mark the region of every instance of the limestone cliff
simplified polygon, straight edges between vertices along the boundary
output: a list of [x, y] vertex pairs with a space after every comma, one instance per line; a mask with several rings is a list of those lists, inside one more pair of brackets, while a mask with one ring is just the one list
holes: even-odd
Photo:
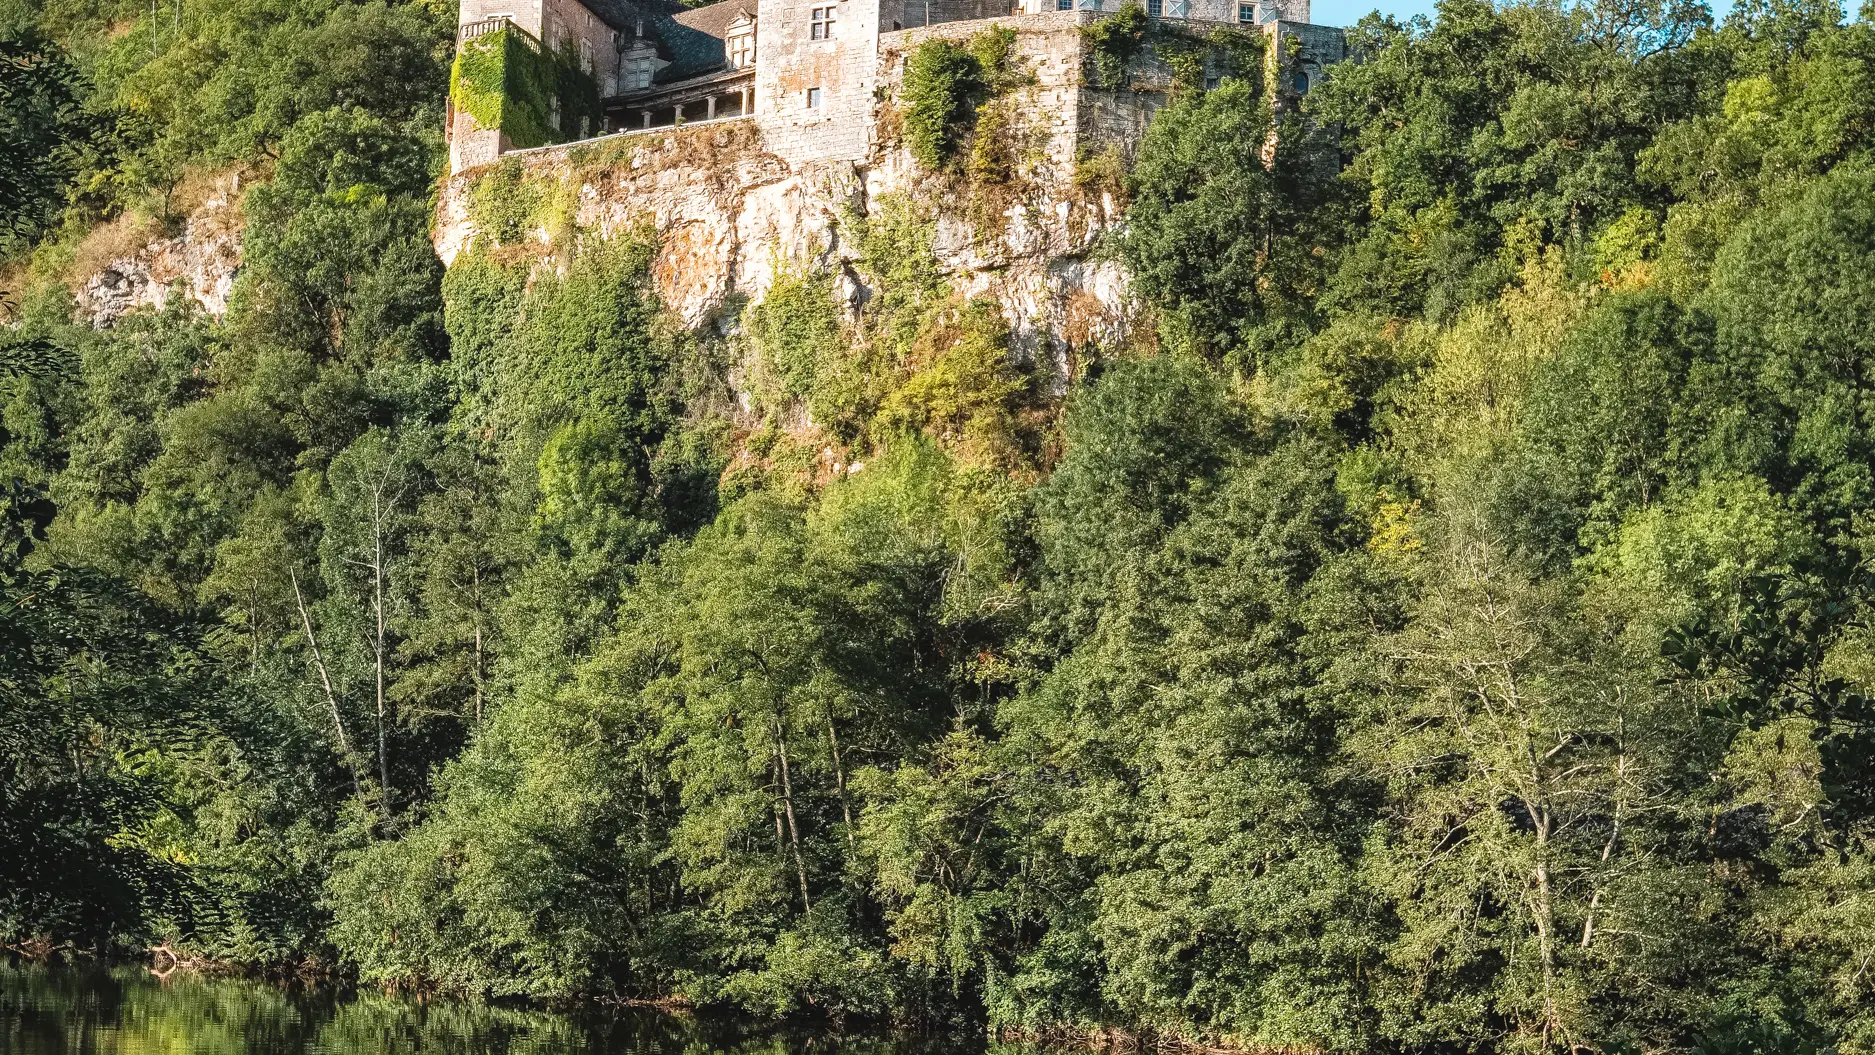
[[134, 240], [116, 251], [104, 250], [102, 260], [90, 267], [81, 266], [74, 282], [79, 317], [100, 328], [110, 325], [120, 316], [140, 306], [162, 307], [175, 295], [191, 298], [212, 316], [223, 315], [241, 265], [243, 218], [240, 205], [242, 181], [237, 173], [215, 179], [203, 203], [189, 211], [174, 234]]
[[[654, 274], [665, 304], [692, 326], [763, 296], [779, 268], [820, 269], [841, 276], [841, 287], [853, 311], [871, 294], [853, 264], [856, 248], [842, 232], [890, 199], [903, 199], [932, 220], [937, 258], [954, 292], [1000, 305], [1018, 355], [1062, 366], [1072, 346], [1120, 337], [1135, 315], [1125, 273], [1102, 247], [1122, 217], [1115, 155], [1105, 167], [1087, 160], [1134, 144], [1163, 92], [1092, 93], [1085, 87], [1082, 37], [1070, 12], [1068, 18], [1010, 18], [1017, 83], [994, 101], [1003, 168], [995, 179], [925, 171], [901, 142], [898, 89], [907, 55], [923, 41], [983, 32], [983, 24], [955, 24], [881, 35], [879, 46], [880, 94], [866, 137], [866, 155], [854, 160], [789, 161], [765, 143], [763, 120], [729, 119], [619, 135], [587, 143], [519, 152], [504, 157], [509, 182], [556, 186], [571, 225], [607, 236], [648, 225], [659, 238]], [[499, 165], [455, 175], [442, 189], [434, 242], [447, 265], [477, 236], [476, 190]], [[544, 253], [553, 233], [544, 224], [534, 234]]]
[[[835, 271], [854, 311], [869, 294], [851, 264], [855, 246], [841, 235], [843, 222], [868, 215], [887, 195], [901, 195], [929, 209], [936, 219], [935, 249], [956, 291], [1001, 304], [1020, 349], [1039, 353], [1062, 341], [1081, 342], [1123, 327], [1131, 312], [1123, 271], [1092, 251], [1121, 213], [1111, 192], [1076, 186], [1070, 172], [1056, 184], [1066, 193], [1035, 192], [985, 204], [919, 171], [906, 152], [894, 145], [867, 162], [816, 162], [793, 166], [764, 150], [754, 122], [732, 119], [616, 138], [602, 146], [534, 151], [509, 156], [533, 180], [563, 183], [574, 204], [572, 222], [606, 236], [649, 224], [659, 238], [653, 274], [665, 305], [691, 325], [698, 325], [738, 299], [759, 300], [781, 267]], [[435, 238], [439, 254], [448, 265], [477, 234], [470, 197], [486, 169], [457, 176], [442, 189]], [[550, 234], [543, 226], [535, 235], [544, 246]]]

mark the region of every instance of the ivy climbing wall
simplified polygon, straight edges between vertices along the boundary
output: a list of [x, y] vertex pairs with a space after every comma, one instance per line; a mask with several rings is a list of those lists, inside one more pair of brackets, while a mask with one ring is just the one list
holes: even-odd
[[574, 39], [569, 37], [559, 50], [550, 49], [524, 30], [508, 29], [480, 35], [460, 45], [452, 68], [450, 85], [452, 170], [457, 171], [493, 161], [500, 152], [581, 139], [600, 125], [598, 84], [583, 69]]

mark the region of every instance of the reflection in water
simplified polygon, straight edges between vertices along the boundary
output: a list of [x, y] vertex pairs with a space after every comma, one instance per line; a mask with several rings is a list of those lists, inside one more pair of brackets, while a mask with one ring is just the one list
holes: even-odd
[[969, 1044], [769, 1033], [751, 1035], [690, 1017], [640, 1011], [586, 1018], [469, 1002], [409, 1000], [372, 993], [343, 994], [177, 972], [164, 982], [141, 968], [52, 968], [0, 962], [0, 1051], [13, 1055], [543, 1055], [933, 1055], [983, 1049]]

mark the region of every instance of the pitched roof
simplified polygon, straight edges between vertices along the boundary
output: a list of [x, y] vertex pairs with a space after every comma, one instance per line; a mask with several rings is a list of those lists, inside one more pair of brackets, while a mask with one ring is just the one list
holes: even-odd
[[661, 83], [679, 80], [720, 69], [727, 64], [725, 41], [728, 27], [741, 16], [751, 15], [748, 0], [718, 0], [718, 2], [695, 8], [676, 8], [646, 28], [657, 36], [671, 64], [658, 72], [657, 81]]
[[730, 24], [743, 14], [753, 17], [752, 0], [724, 0], [694, 8], [669, 0], [582, 0], [594, 13], [630, 40], [642, 18], [645, 35], [658, 41], [660, 55], [670, 61], [657, 74], [656, 83], [666, 83], [707, 73], [726, 66], [725, 34]]
[[740, 17], [753, 19], [754, 15], [747, 0], [719, 0], [717, 2], [676, 12], [673, 16], [674, 21], [686, 27], [721, 38], [725, 37], [729, 26]]

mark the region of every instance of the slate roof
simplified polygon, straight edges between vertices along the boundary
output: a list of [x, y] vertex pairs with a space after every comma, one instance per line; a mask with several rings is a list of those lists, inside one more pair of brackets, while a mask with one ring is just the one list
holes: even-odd
[[646, 35], [657, 41], [660, 56], [669, 62], [654, 78], [660, 84], [681, 80], [722, 69], [727, 61], [724, 37], [728, 27], [740, 14], [753, 14], [753, 0], [724, 0], [694, 8], [668, 0], [581, 0], [587, 7], [630, 41], [641, 17]]
[[658, 37], [664, 54], [672, 64], [659, 71], [656, 81], [661, 83], [679, 80], [720, 69], [726, 65], [725, 35], [729, 24], [748, 10], [748, 0], [719, 0], [706, 6], [673, 11], [665, 18], [655, 20], [655, 29], [648, 25], [647, 30]]

